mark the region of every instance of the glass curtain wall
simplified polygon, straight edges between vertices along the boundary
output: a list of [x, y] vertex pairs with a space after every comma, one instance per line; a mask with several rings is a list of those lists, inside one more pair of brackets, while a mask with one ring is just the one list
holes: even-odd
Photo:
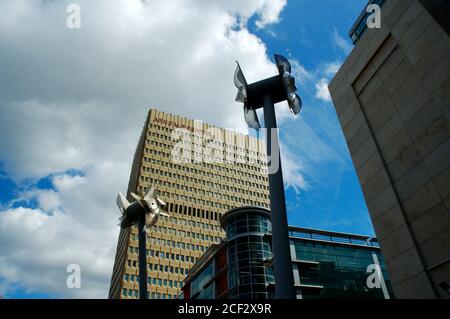
[[272, 259], [270, 240], [269, 236], [264, 236], [271, 233], [271, 224], [268, 218], [260, 215], [252, 214], [234, 216], [229, 222], [226, 230], [228, 243], [228, 285], [229, 289], [228, 296], [229, 299], [269, 299], [275, 297], [269, 287], [274, 281], [272, 267], [263, 262]]
[[390, 280], [389, 275], [385, 266], [383, 257], [380, 252], [376, 252], [366, 249], [354, 247], [349, 247], [333, 244], [323, 244], [304, 241], [295, 241], [295, 247], [297, 260], [311, 263], [300, 263], [300, 283], [304, 285], [318, 286], [322, 286], [322, 289], [302, 289], [302, 295], [304, 299], [313, 298], [383, 298], [383, 293], [381, 289], [369, 289], [366, 284], [367, 279], [371, 273], [367, 272], [368, 266], [375, 263], [374, 258], [372, 254], [375, 254], [381, 266], [381, 271], [388, 288], [389, 293], [392, 297], [393, 293], [390, 287]]

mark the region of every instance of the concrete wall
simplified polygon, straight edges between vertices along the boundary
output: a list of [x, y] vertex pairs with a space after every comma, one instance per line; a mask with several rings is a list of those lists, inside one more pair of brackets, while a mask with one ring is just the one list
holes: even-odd
[[382, 251], [391, 275], [394, 290], [397, 298], [448, 298], [449, 294], [444, 287], [450, 283], [450, 141], [449, 137], [450, 97], [450, 37], [418, 0], [387, 0], [382, 8], [382, 29], [367, 29], [329, 86], [330, 91], [358, 176]]

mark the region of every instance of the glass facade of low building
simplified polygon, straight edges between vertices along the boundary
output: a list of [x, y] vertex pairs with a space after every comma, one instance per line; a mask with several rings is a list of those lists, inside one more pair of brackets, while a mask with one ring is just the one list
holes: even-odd
[[387, 292], [389, 296], [393, 296], [388, 273], [385, 266], [383, 258], [379, 250], [368, 249], [361, 247], [339, 245], [321, 242], [316, 242], [312, 240], [293, 240], [295, 250], [294, 265], [298, 270], [299, 287], [300, 293], [303, 299], [327, 298], [385, 298], [383, 289], [375, 289], [368, 287], [367, 282], [369, 278], [369, 274], [367, 270], [378, 261], [382, 277], [386, 285]]
[[[298, 299], [385, 299], [394, 297], [391, 287], [390, 279], [377, 240], [366, 236], [310, 229], [290, 226], [289, 231], [293, 274]], [[212, 246], [190, 271], [184, 282], [182, 298], [189, 299], [213, 299], [217, 298], [236, 299], [272, 299], [275, 295], [275, 282], [273, 272], [273, 256], [271, 248], [271, 233], [270, 210], [251, 206], [230, 210], [221, 218], [221, 225], [226, 231], [226, 240], [217, 245]]]
[[273, 292], [268, 289], [267, 283], [273, 282], [273, 272], [271, 267], [264, 267], [264, 261], [272, 258], [270, 239], [271, 229], [270, 214], [265, 210], [258, 210], [254, 209], [244, 214], [240, 213], [240, 210], [236, 210], [222, 220], [222, 224], [226, 230], [227, 238], [228, 274], [228, 298], [233, 299], [264, 299], [273, 298]]
[[209, 281], [213, 278], [214, 263], [210, 263], [205, 267], [199, 275], [195, 277], [191, 284], [191, 294], [199, 299], [213, 299], [214, 295], [214, 291], [213, 290], [214, 286], [210, 284], [208, 285]]

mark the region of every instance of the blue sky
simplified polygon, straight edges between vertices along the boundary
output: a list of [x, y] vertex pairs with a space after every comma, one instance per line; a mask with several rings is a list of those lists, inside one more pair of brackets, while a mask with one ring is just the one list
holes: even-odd
[[[299, 149], [298, 145], [315, 146], [299, 141], [304, 138], [302, 133], [306, 124], [327, 145], [336, 150], [336, 154], [323, 154], [324, 157], [333, 156], [330, 160], [314, 162], [311, 168], [303, 172], [308, 186], [298, 194], [291, 188], [287, 188], [287, 202], [289, 223], [293, 225], [364, 234], [374, 236], [374, 232], [368, 214], [367, 209], [355, 171], [336, 115], [331, 102], [315, 99], [315, 81], [307, 81], [302, 85], [298, 85], [304, 104], [304, 109], [300, 116], [304, 121], [284, 121], [280, 126], [280, 139], [301, 162], [311, 149]], [[304, 68], [319, 78], [323, 75], [323, 66], [332, 63], [342, 63], [353, 46], [347, 36], [348, 31], [364, 7], [367, 1], [328, 1], [289, 1], [280, 16], [280, 22], [265, 30], [252, 29], [267, 45], [269, 55], [281, 53], [300, 62]]]
[[[70, 30], [65, 26], [66, 6], [73, 1], [45, 2], [19, 0], [0, 3], [0, 12], [8, 12], [8, 19], [0, 20], [0, 174], [0, 295], [11, 298], [30, 297], [106, 298], [118, 234], [117, 223], [118, 213], [114, 203], [117, 191], [126, 191], [132, 157], [148, 107], [155, 107], [165, 111], [240, 130], [245, 127], [240, 105], [234, 101], [236, 90], [233, 84], [234, 60], [239, 60], [249, 83], [274, 74], [273, 53], [281, 53], [290, 59], [304, 107], [299, 117], [291, 116], [284, 102], [277, 105], [289, 221], [290, 225], [374, 235], [364, 200], [343, 135], [326, 86], [353, 47], [346, 34], [367, 2], [362, 0], [286, 1], [282, 0], [214, 1], [155, 1], [145, 3], [137, 0], [78, 1], [82, 10], [82, 29]], [[84, 275], [83, 288], [76, 291], [65, 288], [66, 266], [72, 263], [80, 264]]]

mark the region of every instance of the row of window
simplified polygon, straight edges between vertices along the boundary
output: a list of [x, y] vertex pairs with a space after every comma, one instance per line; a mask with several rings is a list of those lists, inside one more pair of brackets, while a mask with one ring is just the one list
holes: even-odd
[[[216, 178], [218, 182], [213, 182], [203, 179], [192, 178], [195, 183], [203, 185], [203, 189], [198, 188], [188, 185], [184, 185], [178, 182], [178, 183], [153, 178], [146, 176], [141, 176], [140, 178], [142, 182], [154, 182], [159, 181], [160, 185], [174, 189], [181, 190], [194, 194], [202, 195], [217, 196], [219, 191], [226, 191], [234, 193], [242, 191], [242, 187], [234, 187], [229, 185], [238, 185], [247, 186], [253, 189], [259, 189], [268, 191], [268, 186], [263, 183], [257, 183], [244, 180], [227, 177], [227, 179], [231, 179], [233, 181], [226, 181], [220, 182], [223, 177]], [[153, 176], [157, 175], [180, 180], [183, 180], [187, 177], [167, 171], [149, 167], [150, 166], [143, 166], [143, 171], [150, 174]], [[245, 190], [246, 194], [260, 198], [267, 198], [267, 195], [255, 191]], [[198, 176], [196, 172], [194, 176]], [[214, 192], [209, 190], [217, 190]]]
[[[236, 203], [262, 202], [263, 199], [268, 199], [270, 196], [259, 193], [250, 191], [245, 191], [246, 194], [261, 200], [248, 200], [241, 197], [220, 193], [215, 193], [208, 191], [198, 189], [198, 194], [197, 191], [189, 195], [189, 196], [173, 192], [163, 191], [165, 190], [159, 190], [160, 197], [164, 200], [172, 199], [180, 201], [189, 202], [200, 205], [205, 205], [218, 208], [225, 208], [229, 205], [222, 204], [216, 201], [212, 201], [199, 198], [201, 195], [206, 196], [220, 200], [232, 201]], [[156, 179], [141, 176], [141, 182], [149, 183], [155, 186], [162, 186], [171, 188], [174, 190], [179, 188], [174, 186], [178, 184], [168, 182]], [[139, 191], [146, 192], [146, 187], [141, 186]], [[236, 190], [235, 194], [241, 194], [244, 192]], [[198, 195], [197, 198], [192, 196], [194, 194]]]
[[[185, 202], [191, 203], [195, 205], [199, 205], [213, 207], [216, 209], [228, 210], [231, 209], [231, 206], [226, 204], [220, 203], [216, 201], [207, 200], [181, 194], [164, 191], [159, 190], [162, 199], [166, 201], [169, 199]], [[258, 197], [261, 200], [248, 200], [241, 197], [224, 194], [219, 194], [211, 196], [218, 199], [225, 200], [248, 205], [266, 206], [266, 203], [262, 200], [268, 200], [268, 195], [259, 194]], [[165, 181], [157, 180], [159, 179], [148, 178], [149, 182], [147, 184], [149, 183], [155, 186], [167, 186]], [[147, 191], [147, 187], [139, 186], [137, 191], [144, 193]], [[240, 191], [233, 194], [240, 194], [243, 192]]]
[[189, 271], [189, 268], [177, 267], [166, 265], [156, 264], [148, 263], [147, 265], [148, 270], [150, 270], [168, 273], [170, 274], [174, 274], [187, 275]]
[[[221, 238], [217, 236], [208, 235], [196, 232], [181, 230], [174, 228], [162, 226], [152, 226], [155, 227], [151, 230], [153, 231], [165, 234], [169, 234], [185, 238], [191, 238], [205, 241], [216, 242], [220, 242]], [[175, 241], [170, 240], [162, 239], [153, 236], [150, 238], [148, 238], [149, 242], [154, 244], [158, 244], [162, 246], [167, 246], [175, 248], [196, 250], [199, 251], [199, 250], [204, 251], [206, 247], [200, 246], [200, 248], [194, 248], [193, 244]]]
[[[205, 223], [189, 219], [184, 219], [182, 218], [161, 216], [160, 215], [159, 220], [170, 222], [181, 225], [185, 226], [189, 226], [203, 229], [205, 230], [222, 231], [222, 227], [216, 224], [213, 224]], [[171, 212], [170, 208], [169, 209]], [[204, 218], [206, 217], [201, 217]]]
[[[156, 286], [172, 288], [180, 288], [183, 286], [183, 282], [174, 280], [151, 277], [147, 277], [147, 281], [148, 285], [152, 285]], [[125, 282], [138, 283], [139, 283], [139, 275], [129, 274], [124, 274], [124, 278], [123, 278]]]
[[[217, 143], [215, 145], [210, 143], [202, 148], [199, 144], [195, 144], [190, 141], [171, 141], [174, 143], [159, 142], [156, 140], [147, 139], [147, 145], [158, 147], [164, 151], [157, 150], [153, 150], [153, 154], [164, 157], [170, 157], [168, 156], [178, 157], [179, 162], [185, 160], [189, 162], [193, 159], [202, 159], [206, 162], [213, 163], [223, 163], [246, 162], [251, 163], [250, 170], [258, 171], [260, 169], [256, 166], [261, 166], [266, 165], [266, 156], [261, 153], [260, 157], [253, 152], [249, 152], [247, 153], [245, 149], [236, 149], [230, 145]], [[175, 143], [177, 147], [174, 153]]]
[[[236, 162], [231, 164], [225, 164], [233, 167], [234, 173], [241, 176], [245, 179], [253, 179], [259, 181], [267, 181], [268, 177], [266, 174], [261, 174], [261, 167], [266, 167], [261, 165], [256, 165], [257, 168], [254, 173], [250, 173], [251, 169], [244, 168], [241, 170], [236, 169], [242, 165], [244, 165], [251, 167], [256, 166], [254, 165], [251, 166], [243, 163]], [[171, 172], [175, 170], [194, 174], [194, 168], [187, 165], [185, 165], [189, 163], [184, 163], [184, 165], [178, 164], [172, 161], [168, 160], [161, 160], [156, 158], [144, 156], [144, 164], [146, 163], [153, 164], [168, 168]], [[224, 181], [230, 183], [234, 180], [237, 180], [230, 177], [230, 173], [218, 174], [215, 168], [211, 169], [214, 173], [209, 172], [205, 169], [208, 163], [202, 161], [204, 168], [198, 171], [198, 175], [202, 175], [209, 178], [213, 179], [217, 179], [219, 178]], [[149, 154], [153, 152], [148, 148], [144, 148], [145, 152]], [[170, 159], [170, 155], [166, 158]]]
[[[175, 229], [176, 228], [169, 228], [158, 226], [154, 226], [154, 228], [159, 227], [156, 231], [158, 232], [162, 232], [166, 234], [170, 234], [177, 235], [180, 237], [189, 237], [199, 239], [199, 240], [215, 242], [217, 243], [221, 241], [221, 237], [215, 236], [193, 232], [187, 232]], [[154, 237], [151, 237], [146, 239], [151, 243], [175, 248], [195, 250], [194, 244], [192, 244], [170, 240], [163, 239]], [[137, 234], [132, 234], [132, 240], [137, 241]], [[197, 248], [196, 250], [200, 250], [202, 248]]]
[[267, 174], [266, 168], [267, 168], [266, 162], [258, 159], [224, 151], [220, 150], [207, 150], [200, 152], [190, 151], [189, 146], [188, 146], [183, 149], [179, 146], [177, 149], [165, 152], [165, 151], [145, 149], [147, 154], [153, 154], [153, 155], [165, 158], [169, 158], [173, 161], [178, 164], [201, 163], [222, 163], [235, 166], [236, 164], [250, 163], [248, 172], [254, 171], [247, 177], [255, 177], [257, 174], [262, 176]]
[[317, 255], [321, 256], [326, 255], [331, 257], [338, 256], [349, 257], [359, 259], [364, 259], [373, 260], [373, 254], [376, 254], [380, 261], [384, 261], [383, 257], [379, 251], [372, 250], [352, 247], [348, 247], [337, 245], [332, 244], [328, 245], [321, 244], [304, 241], [295, 241], [295, 248], [297, 256], [297, 259], [310, 260], [315, 260]]
[[[161, 293], [151, 292], [149, 297], [152, 299], [176, 299], [178, 298], [176, 294], [169, 294]], [[139, 298], [139, 294], [138, 290], [122, 288], [122, 295], [123, 297], [134, 298]]]
[[203, 219], [207, 219], [216, 221], [220, 220], [221, 214], [216, 211], [212, 211], [206, 210], [202, 208], [198, 208], [190, 206], [183, 205], [175, 203], [170, 203], [168, 204], [169, 208], [169, 211], [172, 212]]
[[207, 139], [207, 144], [214, 147], [219, 147], [223, 146], [228, 149], [231, 149], [245, 153], [246, 152], [250, 153], [253, 156], [257, 156], [261, 157], [265, 156], [265, 152], [264, 145], [260, 146], [264, 149], [257, 151], [258, 145], [250, 146], [252, 145], [246, 145], [246, 143], [239, 143], [239, 140], [235, 141], [235, 143], [230, 143], [228, 139], [221, 138], [220, 141], [212, 135], [208, 134], [210, 132], [201, 132], [205, 134], [201, 134], [194, 134], [193, 129], [187, 131], [181, 130], [176, 131], [178, 137], [174, 136], [173, 138], [173, 129], [167, 127], [152, 123], [149, 128], [150, 129], [147, 133], [147, 137], [153, 137], [165, 141], [166, 145], [169, 142], [178, 142], [180, 139], [185, 142], [192, 137], [196, 144], [200, 144], [201, 138], [202, 135]]
[[[265, 164], [266, 157], [265, 153], [259, 152], [243, 147], [241, 148], [227, 144], [222, 144], [213, 142], [208, 144], [208, 146], [212, 146], [215, 145], [215, 147], [207, 147], [205, 149], [207, 152], [201, 150], [200, 145], [194, 143], [193, 152], [200, 156], [200, 153], [211, 153], [217, 150], [224, 150], [225, 154], [229, 154], [230, 158], [236, 155], [240, 158], [249, 158], [254, 161], [253, 165], [248, 165], [248, 171], [253, 169], [258, 170], [254, 166], [255, 162], [258, 162], [262, 164]], [[191, 147], [192, 143], [185, 141], [174, 141], [170, 140], [167, 136], [163, 135], [158, 136], [158, 133], [153, 132], [148, 134], [155, 139], [147, 139], [146, 142], [147, 145], [154, 146], [169, 150], [176, 144], [184, 146], [188, 149]], [[225, 163], [213, 163], [203, 162], [204, 166], [208, 168], [229, 173], [231, 169], [223, 165]], [[158, 140], [165, 141], [160, 143]], [[170, 143], [165, 142], [169, 140]]]
[[[148, 263], [147, 266], [148, 270], [151, 270], [173, 274], [187, 275], [190, 269], [181, 267], [176, 267], [165, 265], [156, 264]], [[128, 259], [127, 262], [128, 267], [137, 268], [138, 264], [137, 260], [132, 260]]]
[[[160, 251], [150, 250], [147, 249], [148, 255], [151, 257], [155, 257], [163, 259], [168, 259], [174, 261], [188, 262], [195, 263], [196, 259], [195, 257], [191, 256], [187, 256], [179, 254], [172, 253]], [[129, 252], [132, 254], [139, 254], [138, 247], [129, 246]], [[197, 244], [197, 249], [193, 249], [198, 251], [198, 246]]]
[[200, 147], [200, 144], [203, 144], [210, 149], [224, 148], [231, 151], [237, 151], [243, 153], [248, 152], [255, 156], [260, 155], [261, 157], [265, 156], [263, 152], [259, 152], [249, 148], [244, 145], [236, 145], [231, 143], [219, 141], [214, 139], [208, 139], [205, 144], [202, 140], [203, 139], [195, 137], [192, 139], [190, 134], [182, 134], [182, 132], [177, 132], [176, 136], [165, 134], [157, 134], [160, 132], [149, 132], [148, 137], [154, 137], [157, 139], [165, 141], [163, 142], [156, 142], [150, 139], [147, 139], [147, 143], [160, 147], [164, 147], [168, 144], [180, 144], [187, 145], [192, 144], [196, 146], [196, 147]]

